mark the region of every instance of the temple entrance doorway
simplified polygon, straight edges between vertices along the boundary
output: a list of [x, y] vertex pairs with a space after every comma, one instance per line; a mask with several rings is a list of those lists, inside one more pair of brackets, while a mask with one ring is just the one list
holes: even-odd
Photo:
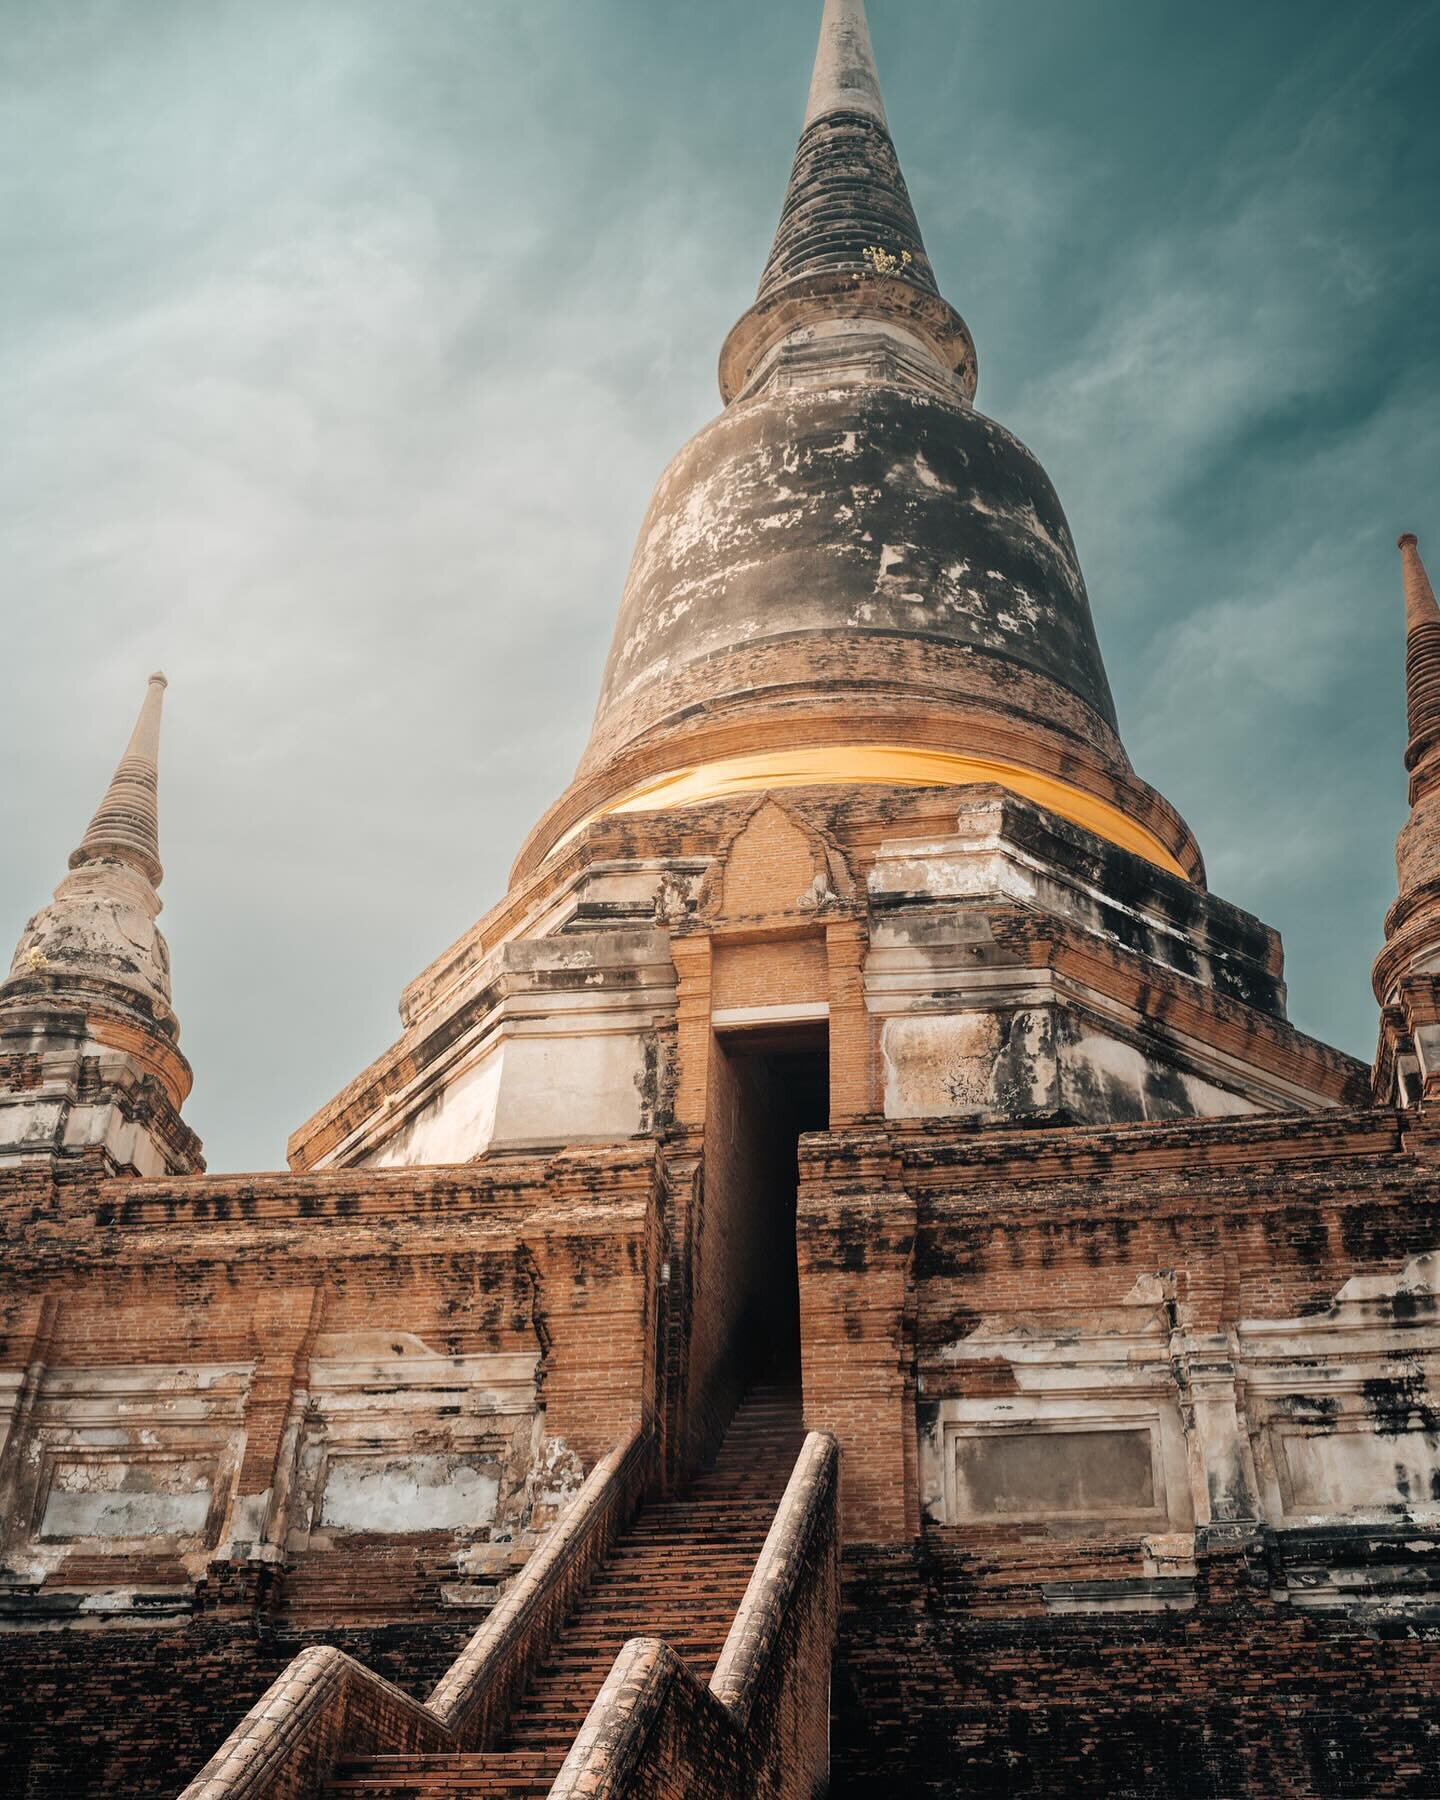
[[732, 1200], [726, 1211], [749, 1243], [734, 1245], [739, 1308], [737, 1342], [741, 1390], [761, 1380], [799, 1387], [801, 1363], [796, 1221], [799, 1137], [829, 1128], [828, 1024], [823, 1020], [731, 1031], [717, 1036], [722, 1069], [717, 1098], [722, 1102], [710, 1137], [712, 1165]]

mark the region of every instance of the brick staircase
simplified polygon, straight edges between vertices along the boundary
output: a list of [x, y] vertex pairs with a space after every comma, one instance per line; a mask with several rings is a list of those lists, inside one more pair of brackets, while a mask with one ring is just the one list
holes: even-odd
[[504, 1740], [490, 1753], [377, 1757], [342, 1764], [326, 1793], [332, 1796], [368, 1796], [372, 1800], [416, 1800], [420, 1796], [506, 1797], [544, 1800], [622, 1644], [636, 1636], [664, 1637], [705, 1681], [713, 1671], [805, 1437], [798, 1391], [776, 1386], [754, 1388], [741, 1403], [712, 1468], [693, 1483], [685, 1500], [647, 1503], [596, 1574], [514, 1713]]

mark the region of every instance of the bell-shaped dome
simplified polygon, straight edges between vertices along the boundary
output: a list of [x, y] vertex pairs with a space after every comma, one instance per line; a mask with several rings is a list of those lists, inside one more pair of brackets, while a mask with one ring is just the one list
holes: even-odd
[[[959, 400], [894, 381], [872, 379], [761, 393], [728, 409], [681, 451], [659, 484], [640, 535], [605, 676], [587, 768], [697, 706], [768, 706], [785, 690], [819, 685], [831, 700], [878, 698], [930, 708], [973, 705], [1033, 717], [1120, 763], [1112, 701], [1069, 528], [1054, 489], [1037, 461], [1015, 437]], [[962, 730], [955, 748], [986, 748]]]

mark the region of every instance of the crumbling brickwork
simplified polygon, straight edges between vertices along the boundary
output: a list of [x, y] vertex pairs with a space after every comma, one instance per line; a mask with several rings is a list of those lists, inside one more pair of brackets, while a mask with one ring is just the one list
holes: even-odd
[[411, 1693], [423, 1693], [450, 1663], [551, 1522], [566, 1509], [588, 1467], [653, 1408], [660, 1232], [655, 1154], [641, 1148], [513, 1160], [502, 1170], [150, 1183], [97, 1179], [80, 1169], [7, 1175], [0, 1200], [12, 1239], [0, 1356], [13, 1398], [0, 1469], [6, 1503], [3, 1578], [9, 1793], [37, 1796], [69, 1791], [78, 1718], [88, 1779], [139, 1794], [175, 1792], [181, 1756], [197, 1765], [304, 1642], [334, 1641]]
[[422, 1697], [458, 1655], [473, 1628], [473, 1621], [439, 1621], [353, 1630], [331, 1624], [303, 1634], [266, 1630], [251, 1622], [194, 1622], [165, 1629], [137, 1629], [118, 1634], [70, 1630], [7, 1636], [0, 1648], [0, 1791], [10, 1800], [38, 1800], [104, 1792], [171, 1800], [214, 1752], [236, 1721], [307, 1644], [333, 1644], [411, 1694]]
[[[1430, 1699], [1440, 1662], [1435, 1606], [1440, 1544], [1423, 1523], [1431, 1496], [1411, 1485], [1409, 1447], [1425, 1459], [1434, 1440], [1428, 1369], [1440, 1296], [1398, 1275], [1434, 1245], [1433, 1146], [1425, 1130], [1364, 1112], [1313, 1121], [974, 1138], [917, 1130], [874, 1143], [838, 1137], [808, 1146], [801, 1258], [810, 1416], [840, 1436], [847, 1474], [845, 1603], [834, 1710], [838, 1793], [1028, 1793], [1418, 1795], [1435, 1791], [1439, 1728]], [[1111, 1435], [1146, 1409], [1173, 1408], [1187, 1445], [1166, 1516], [1125, 1518], [1123, 1503], [1090, 1518], [1075, 1492], [1075, 1425], [1098, 1416]], [[970, 1492], [956, 1517], [942, 1483], [927, 1487], [925, 1457], [943, 1443], [985, 1441], [1051, 1444], [1026, 1508], [1005, 1519]], [[1331, 1521], [1322, 1527], [1300, 1482], [1334, 1444], [1375, 1445], [1377, 1460], [1327, 1464]], [[869, 1365], [895, 1372], [887, 1404], [856, 1404]], [[1147, 1377], [1142, 1312], [1159, 1308], [1158, 1379]], [[905, 1367], [916, 1370], [916, 1397], [896, 1405]], [[1274, 1462], [1290, 1456], [1290, 1482], [1275, 1482]], [[889, 1194], [866, 1195], [881, 1171]]]
[[[1297, 1614], [1269, 1598], [1265, 1566], [1220, 1555], [1207, 1562], [1192, 1613], [1059, 1619], [966, 1610], [966, 1578], [984, 1552], [949, 1554], [927, 1548], [855, 1547], [847, 1556], [834, 1694], [834, 1793], [838, 1796], [1073, 1795], [1228, 1800], [1237, 1795], [1332, 1800], [1379, 1796], [1426, 1800], [1437, 1791], [1437, 1727], [1434, 1702], [1440, 1652], [1434, 1631], [1400, 1619], [1362, 1621]], [[1080, 1555], [1071, 1566], [1093, 1571], [1096, 1561]]]

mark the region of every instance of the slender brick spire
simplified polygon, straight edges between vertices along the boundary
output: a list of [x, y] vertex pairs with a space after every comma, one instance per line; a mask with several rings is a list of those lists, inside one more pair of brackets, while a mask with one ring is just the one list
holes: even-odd
[[1408, 741], [1404, 764], [1409, 773], [1409, 814], [1395, 844], [1398, 896], [1385, 919], [1385, 943], [1373, 971], [1374, 990], [1381, 1007], [1381, 1036], [1375, 1071], [1376, 1098], [1401, 1105], [1440, 1100], [1440, 611], [1413, 532], [1399, 537], [1406, 630], [1406, 684]]
[[[161, 909], [157, 805], [159, 736], [165, 677], [154, 674], [130, 738], [102, 800], [50, 902], [28, 921], [0, 990], [0, 1157], [98, 1154], [109, 1171], [146, 1175], [195, 1172], [205, 1167], [199, 1140], [179, 1116], [193, 1076], [178, 1048], [179, 1027], [172, 1004], [169, 951], [156, 922]], [[5, 1091], [5, 1056], [20, 1073], [18, 1097]]]
[[72, 870], [105, 858], [116, 858], [143, 873], [152, 886], [158, 887], [164, 875], [159, 856], [157, 803], [159, 740], [163, 694], [167, 684], [163, 673], [152, 674], [132, 735], [103, 799], [80, 844], [68, 861]]
[[1413, 967], [1422, 957], [1429, 968], [1440, 949], [1440, 613], [1413, 532], [1399, 538], [1406, 623], [1406, 676], [1408, 740], [1404, 764], [1410, 775], [1408, 819], [1397, 840], [1398, 901], [1387, 923], [1388, 949], [1394, 950], [1397, 938], [1406, 945], [1408, 964]]
[[1419, 552], [1417, 535], [1408, 531], [1399, 537], [1398, 544], [1402, 561], [1402, 577], [1405, 599], [1407, 631], [1413, 631], [1420, 625], [1440, 624], [1440, 608], [1437, 604], [1431, 583]]
[[1418, 538], [1411, 532], [1399, 537], [1407, 632], [1406, 660], [1407, 707], [1410, 742], [1405, 765], [1413, 771], [1440, 734], [1440, 610], [1418, 548]]
[[159, 736], [165, 676], [153, 674], [130, 739], [103, 798], [49, 905], [30, 920], [20, 941], [8, 979], [0, 987], [0, 1012], [17, 1003], [29, 1007], [41, 991], [52, 1000], [87, 1003], [101, 995], [141, 1009], [171, 1039], [177, 1031], [172, 1009], [168, 950], [154, 923], [163, 906], [157, 892], [163, 873], [159, 857], [157, 807]]
[[933, 294], [938, 290], [888, 126], [863, 0], [827, 0], [804, 126], [774, 244], [758, 290], [761, 300], [804, 278], [844, 273], [862, 276], [880, 273]]

